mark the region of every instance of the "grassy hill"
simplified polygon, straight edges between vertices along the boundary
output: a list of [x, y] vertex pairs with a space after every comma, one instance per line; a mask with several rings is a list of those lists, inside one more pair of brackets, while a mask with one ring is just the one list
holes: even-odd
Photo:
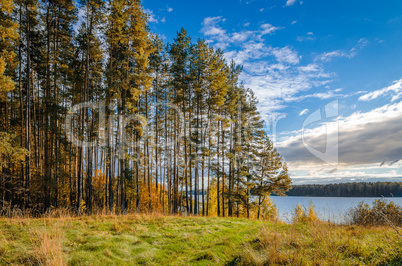
[[402, 261], [402, 239], [394, 229], [387, 227], [368, 228], [357, 226], [343, 226], [320, 223], [307, 223], [287, 224], [262, 221], [231, 218], [214, 218], [180, 217], [149, 215], [128, 215], [124, 216], [95, 216], [29, 219], [27, 218], [11, 219], [0, 218], [0, 264], [91, 265], [210, 265], [273, 265], [277, 264], [300, 265], [348, 265], [381, 264], [400, 265]]

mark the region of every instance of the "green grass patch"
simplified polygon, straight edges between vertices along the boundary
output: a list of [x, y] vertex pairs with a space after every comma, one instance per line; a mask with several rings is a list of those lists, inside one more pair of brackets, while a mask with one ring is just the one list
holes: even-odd
[[145, 216], [128, 215], [124, 216], [101, 216], [30, 219], [0, 219], [0, 264], [93, 265], [270, 265], [402, 265], [402, 242], [394, 228], [382, 227], [343, 226], [321, 223], [311, 223], [283, 224], [264, 221], [230, 218], [176, 217], [164, 216]]

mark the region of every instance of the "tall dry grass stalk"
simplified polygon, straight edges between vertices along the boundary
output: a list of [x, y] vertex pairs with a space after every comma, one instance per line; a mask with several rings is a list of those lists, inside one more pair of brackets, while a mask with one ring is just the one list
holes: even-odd
[[64, 233], [63, 226], [66, 221], [62, 218], [52, 220], [48, 219], [44, 219], [44, 224], [43, 228], [37, 228], [33, 229], [33, 237], [31, 240], [33, 247], [33, 258], [36, 262], [33, 264], [46, 265], [57, 265], [55, 266], [63, 265], [67, 265], [63, 252], [62, 247], [63, 247]]
[[[382, 233], [386, 236], [381, 243], [373, 241], [367, 234], [369, 229], [359, 226], [354, 226], [338, 225], [322, 222], [310, 222], [308, 223], [297, 223], [289, 225], [290, 227], [284, 227], [279, 224], [262, 228], [257, 238], [250, 242], [245, 243], [243, 251], [240, 256], [238, 265], [339, 265], [343, 264], [350, 265], [365, 265], [365, 260], [370, 258], [370, 265], [387, 265], [387, 258], [394, 256], [400, 256], [397, 235]], [[373, 228], [370, 234], [374, 235], [379, 233], [384, 230], [381, 228]], [[382, 254], [374, 251], [378, 249], [382, 250]]]
[[132, 216], [151, 217], [157, 217], [174, 216], [176, 217], [189, 216], [184, 213], [182, 214], [165, 214], [161, 211], [154, 210], [154, 211], [143, 210], [139, 211], [133, 210], [129, 212], [126, 211], [122, 216], [121, 210], [117, 208], [110, 212], [107, 208], [95, 207], [93, 209], [92, 214], [90, 214], [83, 212], [79, 215], [77, 213], [75, 209], [71, 207], [51, 208], [44, 212], [40, 210], [34, 209], [21, 209], [3, 200], [0, 206], [0, 218], [2, 217], [15, 219], [36, 218], [54, 218], [81, 217], [92, 216], [96, 217], [111, 216], [116, 216], [123, 217], [126, 215]]

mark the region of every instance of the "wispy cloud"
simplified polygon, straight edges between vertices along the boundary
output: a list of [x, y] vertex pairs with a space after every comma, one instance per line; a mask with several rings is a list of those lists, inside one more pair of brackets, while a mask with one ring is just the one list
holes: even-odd
[[295, 96], [284, 98], [284, 101], [287, 102], [299, 102], [309, 98], [316, 98], [321, 100], [325, 100], [333, 98], [337, 98], [342, 97], [342, 98], [349, 97], [353, 95], [355, 95], [355, 93], [349, 94], [342, 94], [337, 92], [339, 91], [335, 90], [331, 90], [323, 92], [318, 92], [307, 94], [309, 93], [303, 93], [305, 94], [299, 96]]
[[[332, 75], [325, 72], [321, 66], [317, 63], [312, 63], [305, 65], [300, 65], [300, 61], [301, 57], [296, 50], [289, 46], [279, 47], [273, 47], [265, 43], [267, 37], [284, 28], [266, 23], [262, 24], [256, 31], [244, 30], [232, 32], [227, 32], [220, 24], [224, 22], [224, 18], [220, 16], [204, 18], [201, 31], [216, 48], [220, 48], [224, 50], [227, 60], [234, 60], [235, 63], [243, 65], [244, 72], [241, 75], [241, 79], [247, 87], [251, 88], [255, 93], [259, 100], [259, 109], [263, 117], [267, 118], [271, 114], [277, 112], [286, 107], [287, 102], [292, 101], [298, 93], [309, 90], [314, 87], [325, 85], [331, 81]], [[317, 95], [317, 97], [325, 97], [322, 95]]]
[[208, 17], [204, 18], [202, 25], [203, 25], [201, 32], [206, 36], [212, 39], [210, 40], [212, 41], [216, 41], [215, 45], [218, 49], [219, 48], [223, 49], [228, 46], [228, 42], [230, 41], [230, 37], [226, 34], [226, 30], [225, 30], [218, 24], [223, 21], [225, 20], [221, 16], [217, 16], [215, 17]]
[[[268, 117], [286, 107], [288, 103], [293, 101], [298, 100], [297, 94], [308, 90], [315, 87], [324, 85], [331, 81], [318, 74], [310, 74], [298, 70], [298, 68], [284, 65], [279, 63], [275, 64], [270, 64], [266, 62], [252, 62], [244, 64], [244, 73], [242, 73], [241, 78], [247, 87], [251, 88], [255, 93], [259, 100], [259, 110], [264, 117]], [[308, 98], [312, 96], [304, 96]]]
[[[291, 63], [298, 63], [298, 58], [297, 53], [293, 51], [288, 47], [280, 48], [273, 48], [270, 46], [266, 46], [263, 42], [263, 35], [270, 35], [279, 30], [283, 29], [283, 27], [274, 26], [268, 23], [262, 24], [258, 30], [250, 31], [252, 30], [245, 30], [229, 33], [218, 24], [225, 21], [224, 17], [218, 16], [216, 17], [208, 17], [203, 20], [201, 32], [206, 36], [209, 37], [210, 41], [213, 42], [215, 47], [226, 47], [230, 44], [237, 46], [241, 46], [242, 50], [237, 50], [227, 51], [227, 56], [236, 61], [236, 63], [241, 64], [252, 58], [256, 59], [269, 55], [267, 54], [275, 55], [279, 60]], [[244, 25], [249, 27], [249, 22]]]
[[302, 116], [308, 113], [309, 111], [309, 109], [306, 109], [302, 110], [299, 114], [299, 116]]
[[351, 58], [355, 57], [362, 48], [366, 46], [368, 42], [366, 39], [363, 38], [359, 40], [357, 44], [348, 51], [337, 50], [329, 52], [327, 52], [317, 56], [315, 59], [315, 61], [329, 62], [330, 61], [334, 58], [338, 57]]
[[317, 38], [315, 37], [313, 32], [306, 32], [308, 33], [304, 36], [299, 36], [297, 37], [297, 41], [301, 42], [304, 41], [314, 40]]
[[[262, 36], [269, 34], [273, 34], [277, 30], [283, 29], [283, 27], [277, 27], [267, 23], [260, 26], [260, 29], [253, 31], [240, 31], [231, 33], [227, 33], [227, 31], [220, 26], [220, 22], [225, 22], [225, 18], [221, 16], [214, 17], [207, 17], [203, 20], [201, 32], [215, 42], [214, 45], [217, 48], [225, 49], [230, 43], [237, 43], [244, 42], [248, 40], [261, 40]], [[245, 26], [249, 26], [250, 22], [243, 25]]]
[[298, 64], [299, 62], [299, 58], [298, 53], [286, 46], [282, 48], [276, 48], [272, 49], [272, 54], [274, 55], [278, 62], [282, 63], [283, 62], [291, 64]]
[[148, 17], [148, 21], [151, 23], [157, 23], [159, 22], [157, 18], [155, 16], [152, 10], [148, 9], [144, 9], [144, 11], [147, 15]]
[[261, 35], [270, 34], [271, 34], [278, 30], [283, 29], [283, 27], [277, 27], [270, 25], [272, 24], [266, 23], [268, 24], [262, 24], [261, 27], [262, 28]]
[[321, 67], [318, 64], [312, 63], [311, 64], [304, 66], [299, 67], [300, 70], [306, 72], [315, 72], [320, 71]]
[[[283, 28], [266, 23], [262, 24], [257, 30], [242, 30], [229, 32], [220, 25], [226, 21], [222, 16], [204, 18], [203, 22], [201, 32], [208, 37], [208, 41], [217, 48], [223, 49], [226, 59], [235, 61], [235, 63], [243, 65], [244, 70], [240, 77], [246, 86], [252, 89], [259, 100], [259, 109], [263, 118], [266, 119], [287, 107], [289, 103], [303, 100], [309, 98], [314, 98], [323, 100], [338, 97], [346, 97], [350, 95], [341, 94], [340, 91], [334, 90], [315, 91], [314, 93], [306, 93], [308, 90], [326, 85], [332, 81], [335, 75], [324, 70], [324, 63], [337, 56], [352, 57], [368, 42], [362, 38], [356, 45], [346, 52], [336, 51], [332, 53], [327, 53], [316, 57], [314, 61], [304, 65], [300, 65], [301, 57], [295, 49], [288, 45], [281, 47], [276, 47], [266, 44], [266, 40], [268, 36]], [[311, 33], [307, 33], [307, 36], [315, 36]]]
[[215, 35], [224, 34], [227, 32], [224, 30], [219, 26], [218, 27], [218, 23], [222, 21], [222, 16], [217, 16], [215, 17], [208, 17], [204, 18], [203, 24], [202, 22], [203, 27], [201, 31], [202, 32], [206, 35], [208, 36]]
[[297, 0], [287, 0], [286, 2], [286, 6], [291, 6], [295, 4], [295, 2], [299, 1]]
[[363, 95], [359, 97], [359, 101], [370, 101], [378, 98], [381, 97], [392, 95], [392, 97], [391, 101], [393, 102], [401, 98], [402, 96], [402, 79], [396, 81], [395, 80], [393, 84], [389, 86]]

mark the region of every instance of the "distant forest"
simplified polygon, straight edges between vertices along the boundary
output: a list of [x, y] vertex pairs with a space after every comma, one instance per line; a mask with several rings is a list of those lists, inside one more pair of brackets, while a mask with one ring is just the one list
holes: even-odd
[[355, 182], [353, 183], [346, 183], [332, 184], [320, 185], [316, 184], [300, 185], [296, 185], [291, 188], [285, 195], [292, 196], [312, 196], [335, 197], [393, 197], [402, 197], [402, 182]]

